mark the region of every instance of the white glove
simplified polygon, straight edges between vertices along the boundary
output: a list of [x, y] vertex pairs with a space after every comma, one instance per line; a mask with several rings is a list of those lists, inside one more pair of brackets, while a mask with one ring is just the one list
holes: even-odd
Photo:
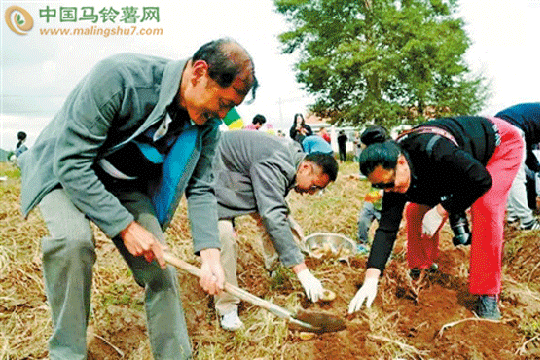
[[437, 209], [437, 205], [425, 213], [422, 223], [422, 233], [429, 236], [433, 236], [439, 228], [445, 219], [440, 215]]
[[297, 273], [298, 278], [304, 288], [307, 295], [310, 300], [314, 303], [318, 301], [322, 297], [323, 293], [323, 288], [321, 283], [318, 279], [314, 277], [308, 269], [304, 269]]
[[363, 284], [354, 297], [351, 301], [348, 308], [348, 313], [350, 314], [358, 310], [362, 307], [364, 300], [367, 299], [366, 304], [367, 309], [371, 306], [377, 294], [377, 289], [379, 278], [377, 277], [370, 277], [365, 279]]

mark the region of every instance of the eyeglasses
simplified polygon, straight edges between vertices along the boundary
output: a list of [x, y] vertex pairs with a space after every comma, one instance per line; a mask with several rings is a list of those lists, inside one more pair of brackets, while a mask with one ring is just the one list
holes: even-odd
[[376, 189], [391, 189], [395, 187], [395, 183], [393, 180], [392, 182], [386, 183], [372, 183], [372, 187]]
[[312, 191], [315, 192], [321, 190], [322, 190], [325, 188], [317, 185], [313, 185], [309, 187], [309, 191], [312, 192]]
[[302, 194], [305, 193], [314, 194], [319, 193], [317, 192], [326, 188], [318, 185], [312, 185], [306, 190], [305, 190], [299, 187], [298, 184], [296, 184], [292, 187], [294, 187], [295, 191]]

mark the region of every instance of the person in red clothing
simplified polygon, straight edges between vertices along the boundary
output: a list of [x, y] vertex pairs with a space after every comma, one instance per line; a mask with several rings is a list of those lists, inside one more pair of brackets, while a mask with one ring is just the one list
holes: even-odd
[[252, 121], [252, 124], [249, 124], [243, 127], [243, 129], [248, 130], [258, 130], [266, 123], [266, 119], [263, 115], [259, 114], [258, 114], [256, 115], [255, 115]]
[[330, 144], [331, 142], [331, 138], [328, 132], [325, 127], [321, 127], [318, 132], [319, 137], [320, 136], [326, 141]]
[[[457, 117], [433, 120], [418, 126], [400, 136], [396, 141], [388, 140], [368, 146], [360, 155], [360, 170], [369, 180], [375, 188], [384, 189], [380, 223], [376, 232], [368, 260], [365, 281], [349, 305], [349, 313], [359, 310], [364, 302], [368, 308], [376, 297], [378, 281], [392, 250], [403, 214], [404, 205], [408, 202], [415, 204], [406, 211], [408, 246], [407, 256], [409, 268], [429, 269], [437, 256], [438, 239], [422, 237], [423, 218], [429, 210], [442, 221], [448, 213], [451, 226], [455, 234], [454, 241], [456, 245], [471, 245], [469, 280], [469, 291], [478, 296], [476, 312], [480, 317], [494, 319], [501, 318], [497, 303], [501, 287], [501, 272], [504, 216], [508, 194], [522, 160], [524, 143], [517, 128], [497, 118], [467, 117]], [[471, 207], [472, 235], [468, 229], [468, 222], [464, 211]]]
[[[517, 127], [521, 133], [525, 143], [524, 156], [522, 163], [512, 187], [508, 198], [507, 209], [507, 223], [521, 224], [519, 228], [524, 231], [535, 230], [540, 230], [540, 223], [529, 206], [527, 183], [527, 171], [540, 172], [540, 163], [533, 152], [533, 145], [540, 143], [540, 102], [534, 102], [532, 103], [522, 103], [514, 105], [498, 112], [495, 117], [505, 121]], [[533, 200], [537, 197], [533, 195]]]

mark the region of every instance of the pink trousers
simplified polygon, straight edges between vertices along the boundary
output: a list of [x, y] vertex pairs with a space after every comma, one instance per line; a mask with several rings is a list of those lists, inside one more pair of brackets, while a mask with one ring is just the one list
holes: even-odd
[[[499, 295], [501, 286], [501, 272], [503, 241], [503, 228], [506, 205], [508, 194], [521, 162], [524, 143], [516, 127], [496, 118], [489, 119], [498, 127], [501, 143], [496, 148], [486, 167], [492, 178], [492, 186], [488, 192], [474, 202], [471, 208], [471, 222], [472, 240], [470, 256], [469, 281], [469, 289], [471, 294], [486, 295]], [[406, 209], [407, 229], [408, 238], [407, 249], [407, 258], [409, 268], [428, 269], [438, 256], [439, 233], [430, 237], [422, 234], [422, 218], [431, 207], [410, 202]]]

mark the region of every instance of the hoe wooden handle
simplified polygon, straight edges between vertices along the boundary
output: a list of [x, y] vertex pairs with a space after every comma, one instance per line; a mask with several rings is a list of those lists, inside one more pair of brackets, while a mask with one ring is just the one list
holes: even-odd
[[[242, 300], [250, 303], [254, 305], [263, 307], [271, 311], [280, 317], [288, 319], [295, 316], [294, 314], [286, 309], [258, 297], [242, 289], [227, 282], [225, 282], [224, 287], [226, 291]], [[164, 260], [171, 265], [179, 269], [185, 270], [194, 275], [201, 277], [200, 269], [170, 254], [166, 253], [164, 255]]]
[[[253, 305], [263, 307], [277, 316], [288, 320], [299, 325], [314, 330], [313, 326], [295, 318], [295, 314], [282, 307], [260, 298], [242, 289], [227, 282], [225, 282], [224, 287], [227, 292], [236, 297]], [[171, 265], [179, 269], [187, 271], [192, 274], [200, 278], [200, 269], [168, 253], [164, 253], [164, 260]]]

